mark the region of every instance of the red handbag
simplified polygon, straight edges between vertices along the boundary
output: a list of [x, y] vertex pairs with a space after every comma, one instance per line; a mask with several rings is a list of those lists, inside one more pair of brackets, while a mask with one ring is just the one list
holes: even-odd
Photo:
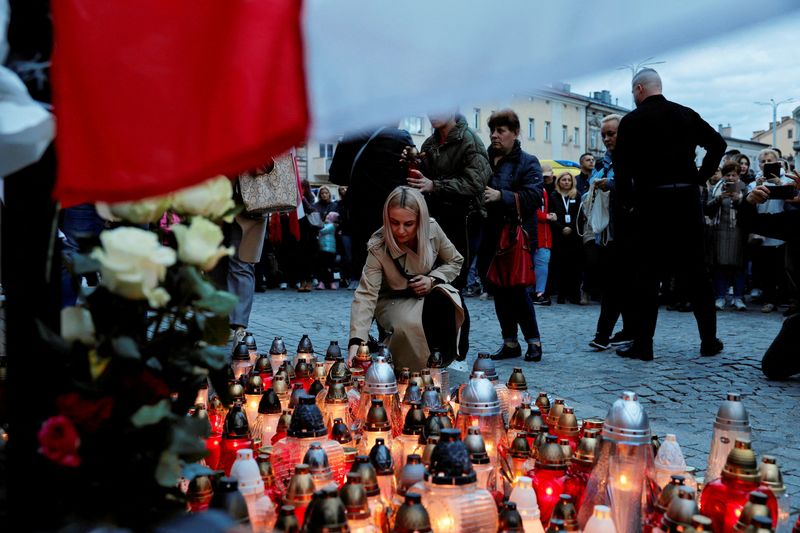
[[490, 283], [503, 288], [534, 286], [535, 282], [535, 275], [527, 231], [523, 230], [520, 205], [518, 194], [514, 193], [516, 206], [517, 218], [516, 222], [509, 222], [504, 225], [501, 231], [496, 251], [487, 272], [487, 278]]

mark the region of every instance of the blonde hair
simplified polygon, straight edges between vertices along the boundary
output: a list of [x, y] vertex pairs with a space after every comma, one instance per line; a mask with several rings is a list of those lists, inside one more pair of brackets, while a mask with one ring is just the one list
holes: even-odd
[[619, 122], [622, 120], [622, 116], [619, 114], [610, 114], [606, 116], [601, 120], [601, 125], [606, 123], [608, 122], [615, 121]]
[[565, 175], [569, 176], [571, 181], [571, 188], [566, 195], [570, 198], [575, 198], [577, 194], [576, 183], [575, 177], [571, 173], [567, 171], [562, 171], [557, 175], [555, 182], [557, 191], [562, 194], [562, 190], [559, 184], [560, 179]]
[[433, 251], [429, 242], [430, 236], [430, 217], [426, 202], [421, 193], [413, 188], [405, 186], [399, 186], [390, 193], [385, 202], [383, 212], [383, 237], [389, 251], [394, 255], [403, 253], [393, 236], [389, 219], [389, 209], [394, 208], [405, 208], [417, 215], [417, 253], [426, 272], [432, 269], [434, 261]]

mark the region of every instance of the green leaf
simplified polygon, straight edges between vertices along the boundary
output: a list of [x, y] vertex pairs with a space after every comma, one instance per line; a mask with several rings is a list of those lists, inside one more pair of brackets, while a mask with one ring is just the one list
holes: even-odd
[[210, 346], [202, 346], [197, 348], [191, 352], [190, 360], [198, 366], [216, 370], [220, 370], [224, 368], [228, 362], [227, 352], [226, 348], [208, 345]]
[[[189, 420], [196, 422], [195, 427], [176, 425], [173, 429], [172, 439], [169, 450], [178, 456], [190, 462], [198, 461], [207, 455], [207, 450], [201, 435], [207, 424], [206, 420], [186, 418]], [[201, 427], [198, 427], [200, 423], [205, 424]]]
[[146, 426], [155, 424], [159, 422], [163, 419], [171, 416], [170, 403], [168, 399], [163, 399], [154, 405], [145, 405], [138, 409], [131, 417], [131, 421], [135, 427], [140, 428]]
[[231, 312], [240, 299], [235, 295], [226, 291], [215, 291], [195, 301], [194, 304], [198, 309], [209, 311], [217, 315], [227, 315]]
[[185, 265], [179, 269], [179, 284], [181, 292], [203, 298], [215, 292], [215, 287], [203, 277], [201, 273], [193, 266]]
[[203, 339], [207, 344], [223, 346], [228, 344], [230, 332], [229, 320], [227, 315], [205, 315], [202, 321], [198, 320], [198, 325], [202, 324]]
[[113, 350], [115, 354], [121, 357], [134, 360], [140, 360], [141, 356], [138, 345], [131, 337], [123, 336], [113, 339], [112, 342]]
[[39, 337], [57, 353], [61, 355], [66, 355], [70, 353], [70, 344], [62, 337], [51, 329], [39, 319], [34, 319]]
[[182, 468], [181, 477], [185, 478], [187, 481], [191, 481], [195, 478], [201, 476], [213, 476], [219, 472], [211, 469], [206, 466], [199, 463], [184, 463]]
[[156, 482], [161, 486], [166, 487], [173, 487], [178, 483], [181, 472], [181, 465], [177, 455], [169, 451], [164, 451], [161, 454], [155, 473]]
[[95, 259], [86, 254], [74, 254], [72, 260], [72, 273], [75, 275], [82, 275], [92, 273], [99, 272], [101, 267], [101, 263]]

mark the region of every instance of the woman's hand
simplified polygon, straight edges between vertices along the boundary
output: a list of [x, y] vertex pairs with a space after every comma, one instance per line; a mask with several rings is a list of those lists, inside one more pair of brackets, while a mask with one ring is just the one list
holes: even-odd
[[348, 351], [347, 360], [346, 362], [348, 367], [352, 366], [353, 359], [354, 359], [357, 353], [359, 346], [360, 345], [354, 344], [349, 347]]
[[608, 178], [603, 178], [596, 181], [596, 186], [595, 184], [596, 189], [601, 189], [599, 190], [606, 191], [607, 189]]
[[547, 221], [552, 222], [553, 222], [557, 221], [557, 215], [554, 213], [548, 213], [546, 216]]
[[414, 169], [409, 171], [409, 176], [407, 180], [408, 185], [419, 190], [421, 192], [433, 192], [433, 182], [428, 178], [422, 174], [419, 170]]
[[420, 275], [411, 279], [408, 285], [409, 287], [416, 295], [421, 297], [427, 295], [431, 291], [433, 284], [433, 277]]
[[495, 202], [501, 200], [501, 193], [499, 190], [493, 189], [487, 186], [484, 192], [484, 199], [486, 203]]
[[567, 236], [571, 234], [572, 232], [572, 231], [571, 227], [567, 226], [563, 228], [562, 233], [563, 235]]

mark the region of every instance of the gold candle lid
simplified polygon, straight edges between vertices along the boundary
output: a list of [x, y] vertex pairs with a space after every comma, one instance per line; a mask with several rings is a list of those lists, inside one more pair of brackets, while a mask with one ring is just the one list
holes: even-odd
[[752, 449], [750, 440], [737, 438], [734, 447], [729, 454], [725, 465], [722, 472], [722, 476], [731, 479], [736, 479], [747, 482], [758, 483], [760, 479], [755, 453]]
[[781, 471], [774, 456], [768, 455], [763, 455], [762, 461], [759, 465], [759, 472], [761, 477], [761, 481], [769, 487], [776, 497], [779, 497], [786, 493], [786, 488], [784, 484]]

